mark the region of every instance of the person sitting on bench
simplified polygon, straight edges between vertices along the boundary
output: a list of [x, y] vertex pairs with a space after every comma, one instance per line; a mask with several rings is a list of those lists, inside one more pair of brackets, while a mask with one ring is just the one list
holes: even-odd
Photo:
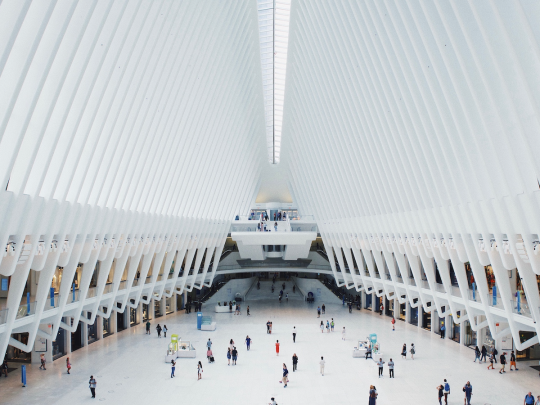
[[366, 361], [368, 358], [372, 358], [372, 353], [371, 344], [367, 349], [366, 352], [365, 357]]

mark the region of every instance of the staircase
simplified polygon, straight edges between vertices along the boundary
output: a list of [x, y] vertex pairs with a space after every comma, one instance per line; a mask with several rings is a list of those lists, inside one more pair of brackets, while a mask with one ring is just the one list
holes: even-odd
[[293, 300], [298, 301], [302, 301], [305, 299], [297, 287], [295, 291], [297, 292], [293, 293], [293, 287], [294, 283], [291, 281], [281, 281], [277, 280], [274, 285], [274, 293], [271, 292], [272, 281], [261, 281], [259, 291], [255, 285], [246, 296], [246, 300], [249, 304], [249, 302], [255, 300], [275, 300], [277, 301], [279, 297], [279, 293], [282, 288], [282, 284], [285, 283], [285, 287], [282, 302], [286, 302], [286, 295], [288, 292], [289, 298], [288, 296], [289, 301]]

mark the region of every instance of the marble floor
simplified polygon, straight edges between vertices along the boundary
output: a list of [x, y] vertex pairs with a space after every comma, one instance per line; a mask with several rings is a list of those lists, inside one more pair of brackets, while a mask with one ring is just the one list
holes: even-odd
[[[389, 317], [356, 310], [351, 314], [342, 306], [328, 305], [323, 320], [334, 318], [337, 331], [333, 333], [321, 333], [315, 305], [293, 300], [279, 304], [277, 300], [249, 302], [252, 316], [245, 316], [245, 303], [240, 317], [230, 314], [211, 314], [217, 322], [217, 331], [201, 332], [196, 329], [196, 314], [173, 314], [157, 319], [161, 325], [166, 324], [170, 333], [177, 333], [184, 340], [191, 340], [197, 349], [197, 359], [178, 359], [175, 379], [170, 379], [170, 365], [164, 362], [168, 339], [158, 339], [155, 331], [156, 321], [152, 321], [152, 336], [145, 335], [144, 326], [140, 325], [92, 344], [71, 354], [72, 374], [66, 375], [65, 357], [49, 364], [46, 371], [40, 371], [38, 365], [29, 366], [27, 388], [21, 388], [19, 369], [0, 381], [0, 404], [82, 404], [103, 401], [116, 404], [158, 404], [179, 403], [203, 405], [208, 404], [267, 404], [273, 395], [279, 405], [296, 404], [350, 404], [367, 403], [369, 385], [374, 383], [379, 393], [377, 404], [438, 404], [436, 387], [446, 377], [451, 385], [450, 404], [463, 404], [462, 386], [469, 379], [473, 387], [473, 404], [521, 404], [526, 393], [531, 389], [535, 395], [540, 395], [540, 378], [537, 371], [523, 363], [519, 363], [520, 370], [501, 375], [496, 371], [488, 371], [485, 364], [474, 363], [473, 351], [452, 341], [442, 340], [436, 335], [400, 321], [396, 322], [396, 332], [392, 331]], [[379, 378], [375, 362], [352, 357], [352, 350], [358, 339], [366, 337], [370, 333], [378, 333], [386, 363], [391, 356], [395, 362], [395, 379], [389, 379], [386, 366], [383, 378]], [[237, 366], [227, 366], [226, 349], [231, 337], [240, 351]], [[400, 358], [401, 345], [415, 343], [417, 353], [414, 360]], [[212, 338], [215, 363], [207, 364], [205, 342]], [[97, 397], [92, 400], [87, 380], [92, 373], [97, 378]], [[289, 385], [285, 390], [281, 383], [282, 363], [286, 363], [290, 371]], [[203, 380], [197, 381], [196, 366], [199, 359], [204, 366]], [[325, 376], [320, 376], [318, 363], [322, 355], [326, 361]], [[291, 358], [294, 352], [299, 358], [298, 371], [293, 373]], [[247, 351], [244, 342], [247, 334], [253, 339], [251, 350]], [[265, 324], [270, 319], [273, 323], [273, 334], [267, 334]], [[274, 344], [277, 339], [281, 342], [280, 356], [276, 357]], [[292, 342], [292, 326], [298, 329], [296, 344]], [[346, 342], [340, 338], [343, 326], [347, 329]]]

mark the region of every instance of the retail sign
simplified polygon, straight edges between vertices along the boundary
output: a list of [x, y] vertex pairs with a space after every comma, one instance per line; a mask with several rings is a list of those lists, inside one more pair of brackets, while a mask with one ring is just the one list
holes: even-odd
[[506, 336], [503, 336], [501, 339], [501, 349], [504, 350], [513, 350], [513, 343], [511, 334]]
[[2, 279], [1, 284], [1, 290], [4, 291], [8, 291], [8, 280], [9, 279], [6, 278]]
[[47, 339], [42, 337], [36, 337], [34, 348], [34, 351], [37, 352], [46, 352], [47, 350]]

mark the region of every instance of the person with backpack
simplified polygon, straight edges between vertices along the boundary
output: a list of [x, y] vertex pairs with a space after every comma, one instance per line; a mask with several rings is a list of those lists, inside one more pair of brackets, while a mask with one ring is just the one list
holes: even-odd
[[440, 329], [441, 335], [440, 333], [440, 338], [443, 339], [445, 338], [445, 328], [446, 330], [444, 323], [442, 323]]
[[476, 360], [480, 360], [481, 354], [480, 350], [477, 345], [474, 350], [475, 352], [475, 358], [474, 362], [476, 362]]
[[492, 354], [494, 353], [491, 353], [489, 358], [490, 362], [490, 364], [487, 368], [489, 371], [490, 367], [493, 371], [494, 369], [494, 357], [496, 357]]
[[467, 405], [471, 405], [472, 387], [473, 386], [469, 383], [471, 382], [469, 380], [463, 388], [463, 392], [465, 393], [465, 397], [464, 404]]
[[369, 399], [369, 405], [376, 405], [377, 393], [375, 386], [371, 385], [370, 384]]
[[158, 338], [161, 338], [161, 333], [162, 329], [160, 325], [158, 324], [156, 328], [158, 336]]
[[331, 325], [330, 323], [331, 328], [331, 332], [334, 332], [334, 326], [335, 326], [333, 318], [331, 318]]
[[415, 347], [414, 343], [411, 343], [411, 347], [410, 351], [411, 355], [411, 359], [414, 360], [415, 351]]
[[499, 372], [500, 374], [505, 373], [506, 373], [505, 369], [506, 361], [506, 356], [505, 358], [506, 352], [503, 352], [503, 354], [501, 354], [500, 359], [501, 368]]
[[494, 346], [492, 353], [493, 351], [493, 355], [495, 364], [497, 364], [497, 358], [498, 352], [496, 348]]
[[150, 324], [149, 320], [147, 320], [146, 325], [146, 334], [150, 335], [151, 334], [150, 332], [151, 322]]
[[448, 405], [448, 396], [450, 393], [450, 386], [446, 379], [444, 379], [443, 388], [445, 389], [443, 390], [445, 401], [445, 405]]

